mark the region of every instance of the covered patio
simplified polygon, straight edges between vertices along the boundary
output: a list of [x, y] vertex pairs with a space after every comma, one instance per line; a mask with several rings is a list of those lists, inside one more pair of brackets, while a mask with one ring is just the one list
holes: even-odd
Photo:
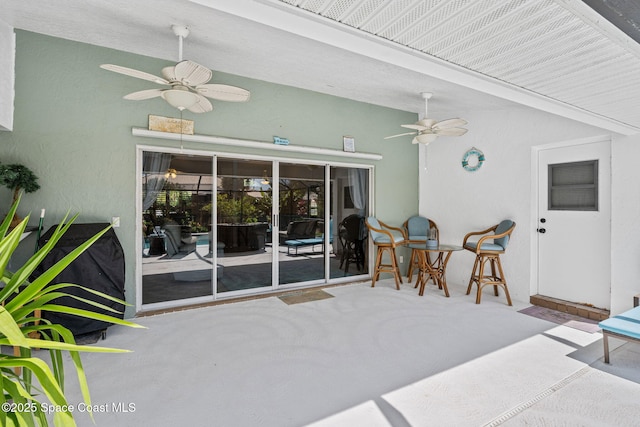
[[[451, 298], [447, 298], [432, 284], [421, 298], [412, 285], [405, 284], [397, 291], [392, 279], [384, 279], [371, 288], [368, 282], [324, 288], [323, 298], [302, 298], [300, 303], [275, 296], [138, 318], [147, 331], [111, 327], [103, 344], [133, 350], [130, 354], [113, 355], [85, 354], [83, 358], [91, 388], [93, 404], [109, 410], [95, 413], [96, 424], [128, 426], [155, 425], [294, 426], [459, 426], [504, 425], [635, 426], [640, 415], [640, 345], [628, 343], [613, 350], [611, 366], [603, 364], [602, 335], [591, 323], [558, 324], [518, 312], [529, 306], [517, 301], [512, 308], [489, 293], [478, 306], [462, 285], [450, 284]], [[67, 386], [70, 403], [82, 401], [71, 377]], [[80, 426], [90, 423], [86, 413], [75, 413]]]

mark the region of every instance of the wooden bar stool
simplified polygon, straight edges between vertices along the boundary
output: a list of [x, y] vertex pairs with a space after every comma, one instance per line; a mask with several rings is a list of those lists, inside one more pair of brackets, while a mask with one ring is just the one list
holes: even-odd
[[[395, 279], [396, 287], [399, 291], [402, 280], [395, 251], [396, 247], [406, 244], [406, 237], [403, 229], [396, 227], [390, 226], [378, 220], [374, 217], [368, 217], [365, 222], [371, 236], [371, 240], [377, 248], [377, 253], [373, 277], [372, 278], [372, 288], [382, 272], [388, 272], [393, 274]], [[383, 263], [384, 252], [388, 252], [390, 260], [388, 264]]]
[[[498, 287], [503, 287], [509, 307], [512, 303], [500, 259], [500, 255], [504, 254], [509, 241], [510, 236], [514, 229], [516, 224], [510, 220], [504, 220], [498, 224], [485, 230], [468, 233], [464, 238], [463, 243], [463, 248], [475, 253], [476, 257], [466, 294], [469, 295], [474, 282], [477, 286], [476, 304], [480, 304], [481, 300], [482, 290], [485, 286], [494, 286], [494, 295], [498, 296]], [[483, 236], [476, 242], [469, 242], [468, 239], [473, 236]], [[490, 273], [486, 271], [486, 264], [489, 264]], [[493, 239], [493, 243], [486, 242]]]
[[[403, 225], [408, 242], [408, 244], [426, 244], [426, 241], [431, 238], [439, 241], [439, 231], [435, 222], [422, 216], [415, 215], [409, 218]], [[411, 254], [409, 260], [409, 265], [407, 275], [408, 282], [411, 283], [413, 272], [420, 268], [419, 263], [418, 251], [410, 246], [411, 250]], [[429, 255], [427, 256], [427, 260], [431, 263]]]

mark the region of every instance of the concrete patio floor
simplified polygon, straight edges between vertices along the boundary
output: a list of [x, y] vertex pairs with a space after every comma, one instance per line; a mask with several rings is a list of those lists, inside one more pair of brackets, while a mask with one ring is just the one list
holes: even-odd
[[[101, 345], [134, 350], [126, 354], [84, 354], [82, 358], [89, 381], [93, 404], [109, 412], [95, 412], [96, 426], [356, 426], [637, 426], [640, 419], [640, 345], [615, 341], [610, 365], [604, 365], [601, 334], [586, 332], [519, 313], [526, 305], [507, 306], [503, 295], [497, 298], [487, 291], [480, 306], [461, 286], [450, 285], [451, 298], [447, 298], [432, 284], [421, 298], [412, 285], [404, 284], [398, 292], [389, 278], [371, 288], [369, 282], [324, 289], [334, 297], [289, 305], [276, 296], [140, 318], [136, 321], [147, 327], [144, 331], [112, 326]], [[67, 394], [72, 405], [82, 401], [70, 365], [67, 375]], [[79, 426], [93, 425], [86, 413], [74, 412]]]

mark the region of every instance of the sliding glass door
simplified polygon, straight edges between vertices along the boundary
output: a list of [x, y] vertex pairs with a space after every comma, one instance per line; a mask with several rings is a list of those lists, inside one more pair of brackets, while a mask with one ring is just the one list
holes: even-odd
[[212, 161], [211, 156], [197, 156], [144, 151], [143, 155], [142, 186], [142, 212], [143, 244], [141, 253], [142, 261], [142, 304], [152, 304], [168, 301], [206, 297], [214, 295], [211, 285], [212, 280], [211, 211], [214, 187], [211, 173]]
[[332, 186], [332, 216], [334, 224], [334, 244], [335, 254], [330, 265], [330, 277], [334, 279], [368, 274], [368, 232], [364, 220], [369, 213], [370, 199], [369, 189], [370, 183], [370, 170], [363, 168], [332, 166], [330, 171]]
[[307, 165], [279, 162], [279, 213], [277, 217], [279, 221], [278, 285], [282, 285], [301, 282], [322, 281], [325, 277], [325, 256], [329, 255], [325, 252], [325, 224], [328, 220], [331, 226], [331, 219], [325, 215], [325, 165]]
[[140, 151], [141, 163], [141, 202], [142, 248], [140, 252], [142, 305], [153, 308], [210, 301], [220, 298], [348, 280], [353, 276], [367, 275], [367, 234], [363, 221], [369, 210], [369, 189], [370, 169], [344, 166], [295, 162], [263, 158], [250, 159], [224, 155]]
[[272, 249], [272, 180], [271, 175], [272, 161], [250, 160], [218, 157], [216, 183], [217, 187], [215, 212], [216, 224], [216, 249], [218, 274], [216, 292], [222, 294], [238, 291], [254, 290], [272, 287], [273, 256]]

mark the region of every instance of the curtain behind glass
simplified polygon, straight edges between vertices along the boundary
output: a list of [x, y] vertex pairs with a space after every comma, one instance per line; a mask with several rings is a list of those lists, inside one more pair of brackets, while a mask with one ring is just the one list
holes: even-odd
[[348, 171], [348, 178], [350, 190], [350, 195], [355, 208], [359, 210], [359, 215], [364, 215], [366, 207], [367, 193], [367, 170], [351, 168]]
[[171, 154], [155, 152], [143, 152], [143, 173], [151, 177], [147, 179], [144, 189], [143, 202], [143, 210], [146, 210], [151, 207], [156, 199], [158, 194], [162, 189], [166, 180], [164, 174], [169, 167], [171, 160]]

